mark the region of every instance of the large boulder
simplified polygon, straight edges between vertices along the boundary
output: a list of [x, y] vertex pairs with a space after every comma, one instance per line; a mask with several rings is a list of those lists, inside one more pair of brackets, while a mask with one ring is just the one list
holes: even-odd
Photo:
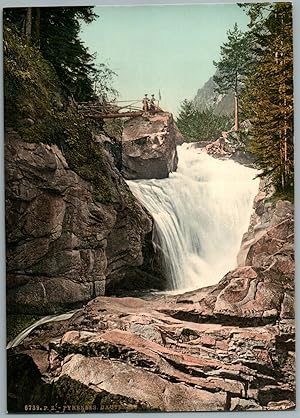
[[143, 286], [154, 287], [159, 285], [151, 275], [143, 275], [144, 249], [151, 253], [151, 244], [152, 218], [133, 196], [122, 177], [108, 158], [104, 160], [109, 174], [107, 182], [111, 190], [112, 198], [110, 203], [104, 204], [95, 200], [92, 186], [70, 169], [58, 146], [23, 142], [15, 133], [9, 133], [5, 149], [6, 179], [6, 231], [7, 253], [7, 306], [9, 312], [32, 313], [49, 313], [79, 303], [85, 302], [98, 295], [103, 295], [107, 287], [112, 286], [121, 287], [123, 282], [136, 287], [135, 278], [140, 277]]
[[125, 178], [130, 179], [146, 179], [155, 178], [159, 179], [168, 177], [169, 173], [175, 171], [177, 167], [178, 158], [176, 148], [176, 143], [182, 143], [182, 139], [178, 130], [175, 125], [172, 114], [165, 112], [161, 112], [154, 115], [142, 116], [133, 118], [126, 121], [124, 125], [122, 141], [122, 172]]
[[178, 145], [182, 145], [185, 141], [185, 140], [179, 129], [175, 123], [174, 123], [175, 139], [176, 144]]

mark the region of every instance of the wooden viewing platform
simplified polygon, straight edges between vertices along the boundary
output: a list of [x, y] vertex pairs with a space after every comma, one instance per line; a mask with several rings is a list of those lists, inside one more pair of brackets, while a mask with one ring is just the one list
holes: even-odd
[[[78, 111], [86, 117], [94, 119], [111, 119], [115, 118], [136, 117], [141, 116], [148, 113], [135, 106], [131, 105], [136, 103], [135, 102], [131, 104], [120, 107], [116, 106], [115, 103], [110, 103], [106, 104], [111, 107], [105, 111], [103, 110], [103, 106], [96, 102], [83, 102], [77, 104]], [[156, 110], [149, 112], [150, 114], [154, 114], [163, 111], [157, 105], [155, 109]], [[122, 102], [127, 102], [126, 100]]]

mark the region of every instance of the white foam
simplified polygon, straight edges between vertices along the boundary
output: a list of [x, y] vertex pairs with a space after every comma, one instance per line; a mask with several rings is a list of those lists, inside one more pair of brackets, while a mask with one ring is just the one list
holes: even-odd
[[160, 180], [150, 180], [128, 181], [129, 186], [135, 195], [151, 213], [155, 221], [157, 233], [157, 245], [161, 246], [165, 257], [166, 269], [170, 284], [170, 289], [181, 291], [193, 289], [215, 284], [229, 271], [236, 266], [236, 258], [243, 234], [248, 228], [254, 197], [258, 190], [259, 180], [254, 178], [257, 172], [230, 160], [223, 161], [213, 158], [186, 144], [178, 147], [179, 164], [176, 172], [170, 174], [169, 178]]

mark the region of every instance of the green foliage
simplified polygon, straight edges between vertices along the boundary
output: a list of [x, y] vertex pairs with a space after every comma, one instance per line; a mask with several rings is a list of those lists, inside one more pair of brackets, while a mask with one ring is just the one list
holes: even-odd
[[251, 19], [249, 35], [253, 39], [251, 51], [253, 57], [248, 66], [248, 74], [241, 100], [243, 111], [250, 119], [252, 123], [251, 138], [249, 149], [256, 157], [258, 166], [262, 169], [262, 175], [270, 175], [277, 190], [277, 193], [285, 195], [289, 198], [293, 191], [294, 164], [293, 127], [293, 59], [292, 26], [292, 14], [291, 3], [274, 3], [259, 8], [249, 4], [247, 9]]
[[111, 88], [111, 82], [115, 74], [104, 64], [96, 66], [94, 62], [95, 56], [89, 52], [80, 39], [80, 22], [90, 23], [98, 16], [93, 13], [93, 7], [39, 7], [37, 8], [14, 8], [6, 9], [4, 15], [4, 22], [13, 24], [19, 34], [25, 37], [26, 27], [26, 15], [29, 9], [31, 9], [30, 30], [30, 41], [26, 38], [27, 43], [33, 45], [41, 51], [42, 55], [47, 61], [51, 63], [60, 81], [63, 90], [67, 95], [71, 95], [78, 101], [87, 101], [93, 99], [98, 95], [102, 95], [102, 99], [106, 99], [109, 94], [116, 94], [115, 90]]
[[[60, 91], [58, 79], [52, 67], [48, 64], [39, 51], [25, 43], [12, 26], [7, 24], [4, 28], [4, 82], [5, 104], [5, 118], [6, 126], [14, 126], [23, 134], [32, 140], [49, 137], [48, 127], [53, 119], [57, 106], [60, 101]], [[34, 128], [31, 127], [33, 122]]]
[[179, 115], [176, 121], [177, 126], [183, 136], [184, 136], [185, 140], [189, 142], [193, 140], [197, 140], [197, 136], [194, 128], [195, 112], [196, 110], [192, 102], [186, 99], [182, 102], [180, 110]]
[[7, 314], [6, 319], [7, 341], [7, 343], [14, 339], [19, 333], [34, 323], [38, 320], [42, 318], [42, 317], [38, 315], [20, 314]]
[[26, 43], [11, 25], [6, 24], [4, 31], [4, 60], [5, 80], [4, 85], [5, 107], [5, 127], [16, 129], [24, 140], [30, 142], [41, 142], [51, 144], [57, 144], [63, 152], [70, 167], [84, 179], [90, 181], [93, 186], [95, 199], [103, 203], [109, 203], [111, 199], [111, 184], [109, 164], [100, 145], [94, 142], [94, 134], [102, 130], [102, 126], [83, 117], [74, 107], [69, 105], [67, 101], [61, 94], [61, 89], [59, 81], [52, 66], [44, 59], [40, 51]]
[[213, 62], [217, 69], [217, 74], [212, 78], [217, 85], [217, 93], [227, 93], [230, 91], [234, 91], [238, 96], [246, 73], [247, 63], [247, 57], [245, 53], [247, 46], [247, 39], [244, 35], [238, 28], [236, 22], [233, 29], [227, 32], [228, 37], [228, 41], [221, 46], [221, 57], [219, 62]]
[[120, 141], [122, 140], [122, 136], [124, 124], [124, 119], [120, 118], [115, 118], [117, 119], [106, 119], [103, 125], [103, 129], [106, 135], [110, 137], [114, 138]]
[[213, 109], [209, 109], [202, 111], [196, 109], [192, 102], [193, 101], [184, 100], [181, 106], [180, 112], [176, 122], [177, 126], [187, 142], [204, 141], [212, 141], [220, 137], [221, 133], [230, 129], [232, 126], [233, 121], [231, 117], [226, 115], [218, 115], [213, 112]]
[[91, 122], [80, 115], [73, 108], [69, 108], [65, 111], [57, 115], [54, 120], [55, 132], [53, 132], [53, 138], [52, 143], [56, 143], [62, 151], [71, 169], [93, 185], [93, 192], [95, 200], [104, 203], [110, 203], [112, 198], [111, 191], [110, 171], [108, 163], [101, 145], [94, 141], [95, 126]]
[[94, 94], [91, 79], [96, 70], [93, 62], [94, 58], [88, 51], [79, 38], [80, 25], [79, 18], [83, 19], [87, 22], [92, 22], [96, 16], [93, 13], [91, 7], [84, 8], [78, 7], [67, 7], [57, 8], [49, 7], [42, 10], [41, 17], [41, 26], [43, 30], [40, 37], [40, 47], [44, 56], [54, 67], [64, 87], [73, 94], [75, 99], [83, 101], [93, 98]]
[[96, 93], [95, 86], [95, 82], [100, 83], [102, 88], [102, 94], [107, 87], [108, 83], [101, 82], [103, 78], [107, 78], [111, 77], [113, 73], [103, 64], [97, 68], [94, 62], [94, 57], [83, 44], [79, 37], [80, 29], [80, 20], [90, 23], [97, 17], [93, 12], [93, 7], [63, 7], [55, 8], [52, 7], [48, 8], [43, 8], [41, 14], [41, 26], [43, 29], [40, 36], [40, 48], [44, 56], [54, 67], [65, 89], [73, 95], [76, 100], [81, 101], [86, 101], [95, 98]]
[[231, 91], [234, 92], [235, 124], [235, 130], [239, 130], [239, 97], [244, 81], [246, 73], [248, 57], [246, 52], [249, 38], [244, 36], [244, 35], [238, 28], [237, 24], [235, 23], [233, 30], [227, 32], [228, 37], [228, 41], [221, 46], [221, 58], [219, 62], [213, 62], [217, 69], [217, 72], [213, 79], [217, 86], [216, 91], [220, 93], [227, 93]]

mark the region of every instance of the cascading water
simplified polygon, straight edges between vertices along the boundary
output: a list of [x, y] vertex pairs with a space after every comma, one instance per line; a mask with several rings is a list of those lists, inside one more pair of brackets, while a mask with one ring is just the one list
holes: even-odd
[[172, 289], [179, 292], [199, 288], [217, 283], [226, 273], [236, 266], [236, 259], [243, 234], [248, 228], [254, 197], [258, 190], [258, 179], [254, 180], [257, 171], [241, 165], [231, 160], [222, 161], [211, 157], [187, 144], [177, 147], [179, 162], [177, 172], [170, 174], [169, 178], [160, 180], [148, 180], [128, 181], [129, 186], [133, 193], [151, 213], [155, 221], [158, 243], [164, 255], [166, 270]]

